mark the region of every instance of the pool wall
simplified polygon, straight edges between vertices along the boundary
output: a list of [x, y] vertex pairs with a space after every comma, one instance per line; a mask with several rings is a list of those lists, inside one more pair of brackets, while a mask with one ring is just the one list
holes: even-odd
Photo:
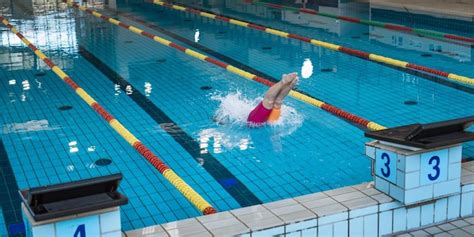
[[146, 236], [173, 236], [177, 234], [183, 236], [291, 236], [380, 236], [399, 232], [469, 216], [474, 215], [474, 161], [462, 163], [461, 184], [461, 193], [456, 195], [417, 205], [406, 206], [374, 188], [372, 182], [297, 197], [269, 203], [223, 212], [208, 216], [203, 216], [149, 227], [142, 229], [127, 232], [127, 237]]

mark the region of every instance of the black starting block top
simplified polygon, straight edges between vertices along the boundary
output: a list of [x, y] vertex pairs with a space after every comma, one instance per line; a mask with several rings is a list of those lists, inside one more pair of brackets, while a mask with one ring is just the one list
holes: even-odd
[[20, 195], [26, 207], [35, 221], [42, 221], [99, 210], [123, 205], [128, 203], [128, 198], [116, 191], [122, 179], [122, 174], [115, 174], [113, 175], [105, 176], [68, 183], [28, 189], [20, 191]]
[[474, 124], [474, 116], [473, 116], [463, 118], [445, 121], [427, 124], [415, 124], [403, 126], [377, 131], [366, 132], [365, 136], [379, 140], [412, 147], [427, 149], [450, 145], [457, 144], [474, 140], [474, 132], [465, 131], [465, 129]]

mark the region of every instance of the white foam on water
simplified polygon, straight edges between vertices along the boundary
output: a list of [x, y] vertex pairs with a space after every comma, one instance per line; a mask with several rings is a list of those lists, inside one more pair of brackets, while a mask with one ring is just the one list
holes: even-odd
[[247, 98], [243, 97], [241, 92], [237, 91], [226, 95], [218, 94], [211, 95], [211, 99], [220, 102], [220, 104], [214, 115], [214, 120], [220, 124], [246, 125], [248, 115], [261, 100], [261, 98], [256, 98], [252, 100]]
[[[262, 101], [262, 97], [252, 98], [252, 99], [245, 97], [240, 91], [236, 91], [225, 94], [218, 92], [211, 95], [212, 100], [219, 102], [219, 105], [214, 114], [213, 120], [220, 126], [212, 128], [204, 128], [197, 134], [202, 154], [210, 152], [216, 154], [221, 153], [227, 150], [237, 149], [241, 150], [254, 149], [254, 144], [252, 137], [251, 132], [259, 132], [255, 129], [264, 129], [270, 132], [269, 137], [269, 141], [278, 145], [280, 138], [291, 134], [301, 126], [304, 120], [302, 115], [289, 105], [283, 105], [280, 119], [275, 123], [266, 126], [266, 128], [249, 128], [247, 125], [247, 119], [250, 112]], [[279, 151], [282, 148], [274, 148]]]
[[[247, 119], [250, 112], [262, 101], [262, 97], [251, 99], [244, 97], [240, 91], [236, 91], [225, 95], [219, 94], [215, 94], [210, 98], [220, 102], [220, 104], [214, 115], [214, 120], [220, 124], [230, 124], [234, 125], [247, 126]], [[281, 115], [278, 121], [269, 125], [275, 129], [283, 127], [288, 129], [293, 128], [298, 128], [303, 123], [304, 119], [302, 115], [289, 105], [283, 104], [281, 110]]]

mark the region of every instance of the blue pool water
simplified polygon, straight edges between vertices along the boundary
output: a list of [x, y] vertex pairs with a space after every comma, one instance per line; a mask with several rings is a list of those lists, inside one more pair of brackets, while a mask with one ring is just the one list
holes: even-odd
[[[248, 129], [242, 120], [267, 88], [204, 62], [83, 13], [70, 9], [66, 11], [53, 11], [28, 19], [7, 15], [19, 30], [75, 80], [80, 85], [171, 167], [192, 187], [219, 210], [227, 210], [354, 184], [370, 180], [370, 162], [364, 155], [364, 144], [367, 140], [362, 129], [321, 110], [290, 98], [285, 101], [288, 107], [284, 123], [275, 127]], [[60, 80], [12, 34], [2, 27], [0, 80], [1, 142], [4, 152], [0, 148], [1, 187], [14, 192], [18, 189], [61, 183], [121, 172], [125, 176], [120, 189], [131, 201], [123, 207], [122, 218], [124, 231], [199, 215], [198, 211], [64, 83]], [[253, 70], [258, 73], [277, 80], [283, 72], [299, 71], [308, 58], [313, 66], [313, 74], [300, 82], [298, 89], [348, 111], [389, 127], [418, 122], [430, 122], [466, 116], [474, 114], [472, 103], [474, 87], [444, 85], [422, 77], [339, 53], [255, 31], [189, 15], [144, 3], [127, 5], [119, 1], [118, 12], [103, 10], [109, 15], [185, 46]], [[327, 31], [299, 26], [275, 19], [262, 18], [237, 11], [234, 1], [227, 1], [227, 7], [215, 5], [214, 9], [226, 14], [297, 33], [382, 54], [465, 75], [474, 76], [472, 60], [465, 61], [435, 53], [428, 58], [418, 56], [424, 52], [387, 45], [363, 35], [369, 30], [343, 22], [337, 22], [350, 33], [335, 34]], [[5, 195], [0, 191], [2, 213], [19, 213], [19, 206], [7, 204], [19, 201], [14, 195]], [[473, 143], [464, 148], [465, 158], [474, 157]], [[6, 226], [19, 224], [19, 217], [9, 216], [5, 220]], [[98, 166], [94, 162], [105, 157], [113, 162], [107, 166]], [[149, 28], [136, 22], [136, 17], [160, 27]], [[449, 49], [461, 55], [468, 55], [464, 48], [453, 46]], [[199, 46], [193, 45], [196, 29], [200, 32]], [[215, 122], [217, 116], [227, 118], [223, 124]], [[353, 33], [361, 35], [360, 39], [352, 40]], [[405, 101], [416, 101], [417, 105], [406, 105]], [[188, 40], [172, 38], [173, 34]]]
[[[208, 8], [194, 4], [199, 7], [207, 10], [217, 9], [222, 14], [235, 17], [286, 31], [348, 47], [399, 59], [426, 66], [471, 77], [474, 76], [472, 55], [473, 49], [472, 44], [466, 43], [452, 43], [400, 32], [343, 21], [325, 17], [305, 14], [297, 14], [291, 11], [281, 11], [264, 7], [255, 7], [238, 0], [227, 0], [225, 7], [218, 7]], [[363, 19], [369, 19], [370, 13], [367, 5], [360, 4], [346, 6], [349, 10], [341, 10], [335, 14], [343, 15]], [[474, 37], [474, 25], [464, 22], [466, 27], [461, 30], [453, 32], [453, 28], [446, 33], [453, 33], [465, 36]], [[431, 27], [425, 24], [418, 24], [413, 27], [444, 31], [441, 29]], [[386, 18], [382, 15], [374, 20], [390, 22], [390, 18]], [[422, 57], [427, 53], [433, 57]], [[358, 11], [350, 11], [357, 6]], [[259, 33], [263, 38], [265, 33]], [[171, 11], [174, 15], [178, 11]], [[157, 12], [153, 16], [158, 17]]]

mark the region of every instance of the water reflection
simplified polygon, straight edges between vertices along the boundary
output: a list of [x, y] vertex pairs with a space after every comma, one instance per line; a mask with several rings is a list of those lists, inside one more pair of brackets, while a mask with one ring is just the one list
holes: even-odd
[[227, 150], [231, 150], [236, 148], [243, 151], [248, 149], [252, 143], [249, 134], [241, 133], [231, 129], [225, 129], [212, 128], [208, 129], [204, 129], [199, 132], [200, 154], [208, 154], [210, 150], [215, 154], [223, 153], [223, 149]]
[[114, 94], [115, 96], [119, 96], [121, 93], [121, 88], [119, 84], [114, 84]]
[[[472, 53], [471, 49], [468, 45], [460, 44], [456, 44], [452, 42], [439, 40], [434, 38], [420, 37], [416, 35], [402, 32], [388, 30], [381, 28], [373, 28], [369, 37], [372, 41], [399, 48], [404, 49], [448, 57], [460, 62], [472, 62]], [[385, 37], [380, 37], [381, 34]]]
[[[27, 38], [54, 61], [57, 65], [64, 69], [68, 69], [73, 68], [73, 55], [77, 54], [76, 24], [73, 17], [69, 16], [69, 12], [64, 12], [63, 4], [58, 4], [59, 1], [55, 1], [34, 0], [29, 5], [24, 1], [16, 1], [0, 2], [0, 9], [2, 16], [7, 17], [10, 22]], [[49, 69], [47, 65], [40, 60], [37, 59], [20, 39], [8, 30], [2, 28], [0, 35], [0, 55], [1, 67], [7, 70], [20, 70], [24, 69], [29, 70], [44, 70]], [[67, 54], [67, 57], [62, 56]]]
[[36, 85], [37, 83], [37, 88], [41, 90], [42, 88], [42, 82], [38, 81], [40, 80], [35, 79]]
[[196, 29], [194, 36], [194, 40], [197, 44], [199, 42], [200, 38], [200, 34], [199, 29]]
[[25, 91], [30, 90], [30, 85], [28, 80], [24, 80], [23, 82], [22, 80], [22, 89]]
[[69, 148], [69, 152], [71, 153], [75, 153], [79, 151], [79, 148], [77, 146], [77, 141], [72, 141], [68, 143]]
[[48, 120], [42, 119], [44, 120], [33, 120], [22, 123], [15, 123], [7, 124], [3, 125], [3, 132], [4, 134], [13, 133], [26, 133], [31, 132], [46, 131], [59, 129], [59, 127], [57, 126], [52, 126], [50, 125]]
[[152, 91], [152, 84], [149, 82], [145, 82], [144, 87], [145, 96], [149, 97], [151, 95]]
[[[373, 21], [391, 21], [383, 11], [387, 11], [384, 7], [379, 4], [373, 4], [374, 1], [363, 2], [347, 1], [343, 2], [337, 1], [320, 1], [317, 5], [307, 6], [310, 10], [319, 12], [322, 14], [309, 14], [282, 8], [271, 8], [261, 4], [244, 3], [239, 0], [225, 0], [225, 8], [233, 11], [252, 15], [270, 20], [277, 20], [308, 28], [319, 29], [321, 33], [328, 33], [335, 34], [342, 38], [343, 42], [352, 42], [356, 39], [363, 42], [363, 39], [368, 39], [368, 44], [382, 44], [413, 51], [423, 52], [427, 52], [454, 59], [459, 62], [471, 62], [473, 51], [471, 48], [472, 44], [460, 41], [454, 41], [428, 35], [421, 35], [408, 31], [398, 31], [345, 21], [340, 21], [335, 17], [342, 16], [358, 19]], [[443, 21], [448, 23], [450, 20], [459, 21], [464, 21], [463, 28], [472, 27], [465, 33], [457, 33], [460, 34], [468, 34], [473, 31], [471, 18], [455, 17], [441, 14], [443, 16], [441, 19], [439, 13], [433, 13], [433, 17], [439, 19], [436, 27], [448, 32], [453, 30], [440, 23]], [[420, 17], [419, 22], [413, 23], [418, 28], [433, 28], [432, 24]], [[275, 2], [286, 6], [301, 7], [303, 1], [298, 1], [294, 3], [286, 1], [287, 2]], [[394, 15], [407, 14], [404, 9], [390, 8]], [[310, 36], [315, 34], [309, 32], [299, 33], [305, 36]], [[271, 22], [272, 26], [278, 28], [283, 26], [278, 26], [277, 22]], [[292, 31], [298, 32], [297, 27], [292, 27]], [[412, 17], [419, 15], [410, 13]], [[390, 1], [382, 1], [388, 4]], [[327, 40], [334, 43], [334, 40]], [[328, 16], [321, 16], [325, 14]]]
[[96, 146], [89, 146], [87, 149], [88, 152], [94, 152], [96, 150]]
[[86, 166], [90, 169], [92, 169], [96, 168], [96, 164], [95, 163], [91, 163]]
[[66, 165], [66, 170], [70, 172], [74, 172], [75, 170], [75, 166], [73, 165], [68, 165], [67, 167]]
[[133, 89], [131, 85], [127, 85], [125, 89], [127, 95], [132, 95], [133, 93]]
[[313, 66], [311, 60], [308, 58], [304, 60], [303, 65], [301, 69], [301, 74], [302, 78], [306, 79], [311, 77], [313, 73]]

